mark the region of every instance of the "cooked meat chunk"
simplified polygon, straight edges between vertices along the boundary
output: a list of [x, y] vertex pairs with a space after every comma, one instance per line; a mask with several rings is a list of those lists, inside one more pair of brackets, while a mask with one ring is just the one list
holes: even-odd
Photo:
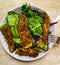
[[5, 38], [9, 39], [7, 38], [12, 39], [12, 34], [9, 26], [7, 26], [3, 28], [2, 31], [2, 32], [5, 37]]
[[15, 48], [14, 42], [13, 42], [12, 38], [12, 34], [9, 26], [6, 26], [6, 27], [2, 29], [2, 32], [7, 41], [8, 46], [11, 53], [14, 52]]
[[39, 54], [37, 50], [33, 49], [28, 49], [28, 52], [29, 56], [34, 57], [35, 57]]
[[21, 40], [21, 46], [26, 49], [32, 46], [32, 37], [29, 29], [28, 28], [28, 22], [27, 18], [23, 15], [22, 15], [19, 21], [18, 28], [18, 30], [19, 36]]
[[12, 54], [15, 50], [15, 45], [13, 43], [10, 47], [9, 45], [9, 50]]
[[48, 36], [50, 25], [50, 20], [48, 15], [46, 14], [48, 13], [43, 12], [44, 21], [43, 28], [43, 40], [45, 44], [48, 44]]
[[35, 57], [39, 54], [37, 50], [33, 49], [29, 49], [19, 48], [18, 50], [18, 54], [22, 56], [28, 56]]
[[22, 56], [27, 56], [28, 54], [27, 49], [21, 48], [18, 49], [18, 54]]

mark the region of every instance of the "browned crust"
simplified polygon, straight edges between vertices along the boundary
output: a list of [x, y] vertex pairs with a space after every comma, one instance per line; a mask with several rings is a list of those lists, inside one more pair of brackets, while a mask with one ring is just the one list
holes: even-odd
[[28, 21], [26, 17], [27, 16], [22, 15], [20, 18], [19, 22], [18, 27], [19, 36], [21, 40], [21, 45], [22, 47], [27, 49], [28, 48], [32, 46], [32, 37], [29, 29], [28, 28]]
[[18, 54], [22, 56], [25, 55], [23, 56], [28, 56], [35, 57], [39, 54], [37, 50], [33, 49], [29, 49], [19, 48], [18, 50]]
[[43, 40], [45, 44], [48, 44], [48, 35], [50, 27], [50, 19], [46, 12], [43, 12], [44, 21], [43, 28]]
[[2, 32], [7, 41], [7, 42], [9, 49], [9, 50], [12, 54], [13, 51], [14, 53], [15, 47], [14, 43], [12, 39], [12, 34], [9, 26], [6, 26], [6, 27], [2, 29]]

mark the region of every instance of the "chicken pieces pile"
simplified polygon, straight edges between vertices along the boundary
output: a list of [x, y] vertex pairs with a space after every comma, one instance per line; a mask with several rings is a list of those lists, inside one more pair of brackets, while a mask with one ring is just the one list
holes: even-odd
[[[23, 56], [27, 56], [25, 55], [35, 57], [38, 55], [38, 51], [34, 49], [29, 48], [32, 46], [32, 37], [30, 31], [28, 27], [28, 21], [26, 17], [27, 16], [22, 15], [20, 18], [19, 23], [18, 21], [18, 26], [17, 26], [20, 39], [21, 39], [20, 45], [22, 46], [18, 48], [17, 47], [18, 51], [18, 54]], [[11, 53], [15, 51], [16, 50], [16, 47], [13, 41], [13, 38], [11, 30], [9, 26], [8, 25], [2, 29], [2, 32], [7, 41], [7, 42], [9, 49], [9, 50]]]
[[28, 48], [30, 49], [28, 49], [21, 48], [17, 49], [18, 51], [17, 55], [18, 54], [21, 56], [28, 56], [35, 57], [39, 54], [37, 50], [35, 49]]
[[26, 17], [27, 16], [22, 15], [20, 18], [19, 22], [18, 27], [19, 36], [21, 40], [20, 45], [21, 43], [22, 48], [19, 48], [19, 54], [22, 55], [26, 55], [33, 56], [34, 57], [38, 55], [38, 51], [34, 50], [35, 49], [30, 49], [30, 48], [32, 45], [32, 38], [30, 30], [29, 31], [28, 21]]

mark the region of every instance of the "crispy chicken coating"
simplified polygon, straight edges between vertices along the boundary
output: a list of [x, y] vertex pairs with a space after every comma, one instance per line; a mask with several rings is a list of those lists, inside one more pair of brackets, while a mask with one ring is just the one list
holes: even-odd
[[2, 29], [2, 32], [7, 41], [7, 42], [9, 49], [9, 50], [12, 54], [13, 51], [14, 53], [15, 47], [14, 43], [12, 39], [12, 34], [9, 26], [6, 26], [6, 27]]
[[44, 21], [43, 28], [43, 40], [45, 44], [48, 44], [48, 35], [50, 27], [50, 20], [48, 15], [46, 14], [48, 13], [43, 12]]
[[28, 20], [27, 19], [23, 14], [20, 18], [18, 26], [18, 30], [19, 36], [21, 40], [21, 46], [26, 49], [32, 46], [32, 37], [29, 29], [28, 28]]
[[38, 56], [39, 52], [37, 50], [33, 49], [28, 49], [28, 52], [29, 56], [34, 57]]
[[22, 56], [28, 56], [35, 57], [39, 54], [37, 50], [33, 49], [28, 48], [30, 49], [19, 48], [18, 50], [18, 54]]

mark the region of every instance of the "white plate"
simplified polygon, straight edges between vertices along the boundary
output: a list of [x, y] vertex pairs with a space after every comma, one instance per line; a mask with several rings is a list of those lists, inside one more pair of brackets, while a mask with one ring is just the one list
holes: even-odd
[[[19, 56], [17, 53], [16, 55], [14, 51], [14, 53], [10, 53], [8, 47], [8, 46], [2, 33], [0, 31], [0, 40], [4, 48], [8, 54], [17, 59], [24, 61], [32, 61], [40, 58], [47, 54], [47, 53], [49, 50], [45, 52], [41, 53], [36, 57], [35, 58], [27, 56]], [[12, 10], [18, 13], [22, 12], [21, 11], [21, 7], [17, 7], [19, 8], [14, 8], [16, 9]], [[38, 11], [44, 12], [42, 10], [33, 6], [32, 5], [32, 9], [38, 9]], [[52, 47], [54, 43], [50, 42], [49, 43], [49, 48], [53, 48]], [[6, 16], [0, 24], [1, 25], [5, 23], [6, 19]], [[53, 26], [49, 29], [52, 30], [53, 34], [54, 32], [54, 26]]]

